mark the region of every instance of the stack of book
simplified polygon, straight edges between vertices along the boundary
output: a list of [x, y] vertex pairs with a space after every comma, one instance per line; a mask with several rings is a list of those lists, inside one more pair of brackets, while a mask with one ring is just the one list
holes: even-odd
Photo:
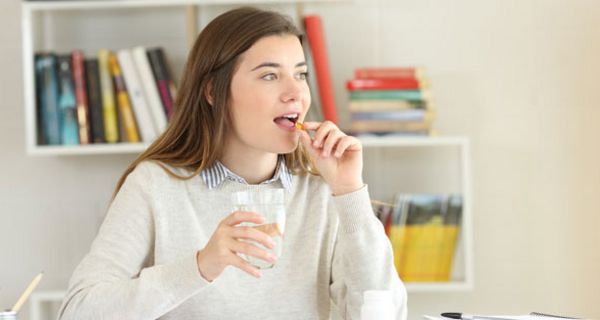
[[432, 123], [434, 116], [431, 103], [430, 83], [425, 76], [422, 68], [404, 67], [397, 67], [393, 68], [362, 68], [355, 70], [355, 78], [346, 82], [346, 86], [349, 91], [349, 109], [351, 116], [351, 131], [355, 134], [371, 133], [380, 134], [430, 135], [432, 131]]
[[374, 204], [374, 209], [377, 216], [384, 224], [386, 233], [390, 239], [394, 253], [394, 260], [396, 268], [402, 280], [406, 282], [450, 282], [453, 261], [455, 254], [458, 235], [460, 229], [462, 214], [462, 196], [458, 195], [424, 194], [399, 194], [394, 204], [387, 204], [378, 202]]
[[149, 143], [164, 131], [173, 112], [173, 106], [176, 90], [163, 50], [159, 48], [136, 47], [131, 49], [121, 49], [115, 53], [104, 49], [99, 51], [97, 56], [85, 57], [82, 51], [78, 50], [65, 54], [59, 54], [43, 52], [37, 53], [34, 58], [35, 71], [38, 139], [38, 145], [78, 145], [121, 142], [134, 143], [140, 142]]

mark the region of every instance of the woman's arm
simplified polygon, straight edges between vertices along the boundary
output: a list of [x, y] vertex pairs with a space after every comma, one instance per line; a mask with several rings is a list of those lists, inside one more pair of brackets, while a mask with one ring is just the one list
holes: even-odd
[[59, 319], [89, 319], [93, 318], [112, 319], [155, 319], [165, 314], [208, 285], [198, 271], [195, 252], [190, 252], [189, 256], [183, 256], [178, 260], [168, 264], [154, 266], [153, 256], [154, 244], [154, 224], [152, 210], [152, 178], [147, 164], [142, 164], [130, 174], [113, 201], [90, 251], [75, 270], [70, 281], [68, 292], [59, 313]]
[[391, 290], [396, 314], [395, 319], [402, 320], [406, 319], [407, 313], [407, 299], [405, 287], [398, 277], [393, 261], [393, 254], [389, 239], [385, 235], [382, 224], [376, 218], [371, 208], [367, 186], [356, 191], [340, 196], [334, 196], [332, 202], [332, 209], [339, 219], [339, 225], [333, 257], [331, 275], [330, 293], [334, 303], [344, 319], [360, 319], [360, 311], [363, 301], [363, 292], [367, 290]]

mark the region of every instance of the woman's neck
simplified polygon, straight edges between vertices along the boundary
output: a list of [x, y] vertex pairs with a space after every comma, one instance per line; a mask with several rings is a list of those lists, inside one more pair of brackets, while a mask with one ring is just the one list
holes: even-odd
[[278, 158], [277, 154], [262, 152], [226, 152], [220, 160], [222, 164], [234, 173], [243, 178], [248, 184], [258, 184], [269, 179], [274, 175], [277, 165]]

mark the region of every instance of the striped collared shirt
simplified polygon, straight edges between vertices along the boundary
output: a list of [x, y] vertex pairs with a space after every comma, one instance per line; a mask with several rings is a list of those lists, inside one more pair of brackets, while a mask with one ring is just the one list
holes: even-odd
[[[248, 184], [245, 179], [239, 176], [228, 169], [218, 160], [214, 165], [201, 171], [201, 177], [210, 190], [217, 187], [226, 179], [244, 184]], [[285, 189], [289, 191], [292, 183], [292, 174], [285, 164], [285, 159], [283, 156], [279, 156], [276, 170], [272, 178], [261, 183], [262, 184], [266, 184], [273, 183], [279, 180]]]

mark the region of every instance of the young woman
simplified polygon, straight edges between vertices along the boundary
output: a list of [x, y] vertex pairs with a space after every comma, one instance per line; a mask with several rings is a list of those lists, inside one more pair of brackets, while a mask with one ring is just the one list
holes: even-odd
[[[364, 290], [382, 289], [392, 291], [398, 320], [406, 318], [406, 292], [394, 268], [390, 244], [371, 208], [368, 191], [362, 180], [362, 148], [358, 139], [346, 135], [331, 122], [305, 122], [305, 130], [296, 129], [294, 124], [304, 119], [310, 104], [310, 95], [306, 79], [307, 67], [303, 53], [300, 33], [288, 19], [277, 13], [250, 8], [240, 8], [225, 13], [213, 20], [200, 34], [189, 56], [176, 102], [177, 110], [168, 128], [126, 171], [118, 183], [113, 201], [90, 251], [74, 272], [60, 314], [63, 319], [329, 319], [331, 307], [345, 319], [358, 319]], [[232, 192], [244, 190], [263, 190], [283, 187], [286, 191], [286, 223], [282, 255], [272, 269], [258, 270], [239, 256], [248, 255], [270, 262], [277, 260], [269, 252], [249, 243], [254, 240], [269, 249], [274, 244], [268, 235], [254, 228], [239, 226], [244, 222], [260, 223], [262, 219], [258, 213], [233, 211], [230, 198]]]

